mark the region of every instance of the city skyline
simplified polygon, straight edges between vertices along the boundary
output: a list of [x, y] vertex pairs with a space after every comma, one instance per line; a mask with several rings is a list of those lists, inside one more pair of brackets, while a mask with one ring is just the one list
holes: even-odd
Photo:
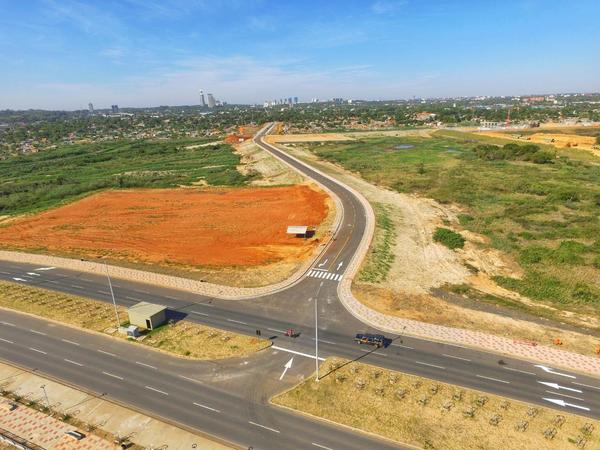
[[0, 0], [3, 12], [0, 27], [5, 37], [0, 44], [0, 109], [83, 109], [90, 102], [102, 110], [114, 103], [134, 107], [199, 104], [199, 85], [231, 104], [262, 104], [267, 99], [278, 98], [278, 92], [291, 92], [303, 100], [334, 97], [385, 100], [419, 97], [435, 97], [521, 95], [567, 92], [591, 92], [600, 90], [600, 63], [592, 57], [600, 35], [595, 19], [600, 11], [600, 4], [589, 0], [566, 5], [558, 1], [514, 0], [498, 5], [484, 5], [471, 1], [435, 1], [425, 4], [411, 0], [390, 1], [283, 4], [267, 1], [236, 2], [128, 1], [120, 2], [36, 1], [26, 5]]

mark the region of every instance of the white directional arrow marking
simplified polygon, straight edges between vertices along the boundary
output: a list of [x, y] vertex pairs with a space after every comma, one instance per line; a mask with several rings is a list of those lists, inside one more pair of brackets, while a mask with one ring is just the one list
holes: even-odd
[[326, 260], [318, 265], [318, 267], [323, 267], [328, 261], [328, 259], [326, 259]]
[[293, 357], [285, 364], [284, 369], [279, 379], [280, 380], [282, 380], [288, 369], [290, 369], [292, 366], [293, 361], [294, 357]]
[[29, 281], [28, 280], [16, 277], [13, 277], [13, 280], [18, 281], [25, 282]]
[[536, 365], [533, 367], [537, 367], [548, 373], [575, 379], [576, 377], [572, 375], [567, 374], [558, 372], [556, 372], [551, 368], [541, 365]]
[[554, 383], [548, 382], [538, 381], [538, 383], [543, 384], [557, 390], [566, 390], [579, 393], [582, 393], [582, 391], [577, 389], [567, 387], [559, 385], [558, 383]]
[[335, 269], [339, 271], [343, 264], [343, 261], [339, 263], [337, 269]]
[[564, 407], [568, 406], [571, 407], [588, 411], [590, 411], [590, 408], [584, 407], [579, 405], [571, 404], [559, 399], [549, 398], [543, 398], [543, 400], [556, 404], [560, 406]]

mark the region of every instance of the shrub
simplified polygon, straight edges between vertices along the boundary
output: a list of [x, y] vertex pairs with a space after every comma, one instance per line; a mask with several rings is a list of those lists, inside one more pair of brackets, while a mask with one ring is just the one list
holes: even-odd
[[549, 258], [552, 254], [552, 250], [545, 247], [528, 247], [521, 251], [519, 258], [519, 260], [523, 265], [534, 264], [539, 263]]
[[433, 236], [434, 240], [442, 244], [451, 249], [463, 248], [465, 243], [464, 237], [458, 233], [446, 228], [442, 228], [438, 227], [435, 232]]

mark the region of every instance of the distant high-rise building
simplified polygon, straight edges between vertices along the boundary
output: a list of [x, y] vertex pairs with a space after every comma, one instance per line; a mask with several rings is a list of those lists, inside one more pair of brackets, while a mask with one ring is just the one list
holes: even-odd
[[293, 98], [293, 100], [294, 104], [298, 104], [298, 98], [297, 96]]
[[207, 95], [208, 108], [213, 108], [216, 106], [216, 102], [214, 97], [213, 94], [209, 93]]
[[200, 105], [201, 107], [205, 107], [206, 105], [206, 103], [203, 90], [200, 90]]
[[88, 105], [88, 110], [90, 114], [93, 114], [94, 112], [94, 108], [92, 103], [90, 102]]
[[111, 105], [111, 109], [113, 114], [118, 114], [119, 112], [119, 106], [117, 105]]

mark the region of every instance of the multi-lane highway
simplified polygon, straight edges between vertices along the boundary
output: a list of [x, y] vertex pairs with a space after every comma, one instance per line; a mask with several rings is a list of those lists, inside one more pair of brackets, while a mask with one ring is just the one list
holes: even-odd
[[[0, 326], [0, 358], [33, 368], [152, 413], [245, 446], [260, 448], [384, 448], [391, 444], [287, 412], [269, 405], [266, 399], [314, 370], [314, 302], [318, 300], [320, 357], [339, 356], [402, 371], [593, 417], [600, 418], [600, 379], [475, 350], [404, 336], [389, 336], [395, 340], [388, 348], [373, 350], [353, 344], [353, 333], [371, 330], [347, 312], [338, 299], [337, 287], [363, 236], [366, 223], [364, 208], [358, 199], [343, 186], [289, 157], [283, 152], [267, 144], [258, 136], [256, 141], [260, 146], [328, 188], [340, 199], [344, 214], [335, 238], [301, 281], [284, 290], [259, 298], [237, 301], [213, 299], [190, 293], [116, 279], [114, 285], [117, 301], [125, 307], [142, 300], [166, 305], [185, 319], [246, 334], [261, 330], [263, 337], [273, 337], [273, 348], [245, 360], [198, 363], [185, 362], [123, 343], [15, 314], [3, 314]], [[111, 299], [104, 277], [56, 268], [45, 270], [31, 265], [0, 261], [0, 278], [107, 301]], [[295, 362], [284, 378], [278, 380], [284, 365], [293, 355]], [[283, 333], [288, 327], [301, 331], [299, 338], [285, 338]]]

